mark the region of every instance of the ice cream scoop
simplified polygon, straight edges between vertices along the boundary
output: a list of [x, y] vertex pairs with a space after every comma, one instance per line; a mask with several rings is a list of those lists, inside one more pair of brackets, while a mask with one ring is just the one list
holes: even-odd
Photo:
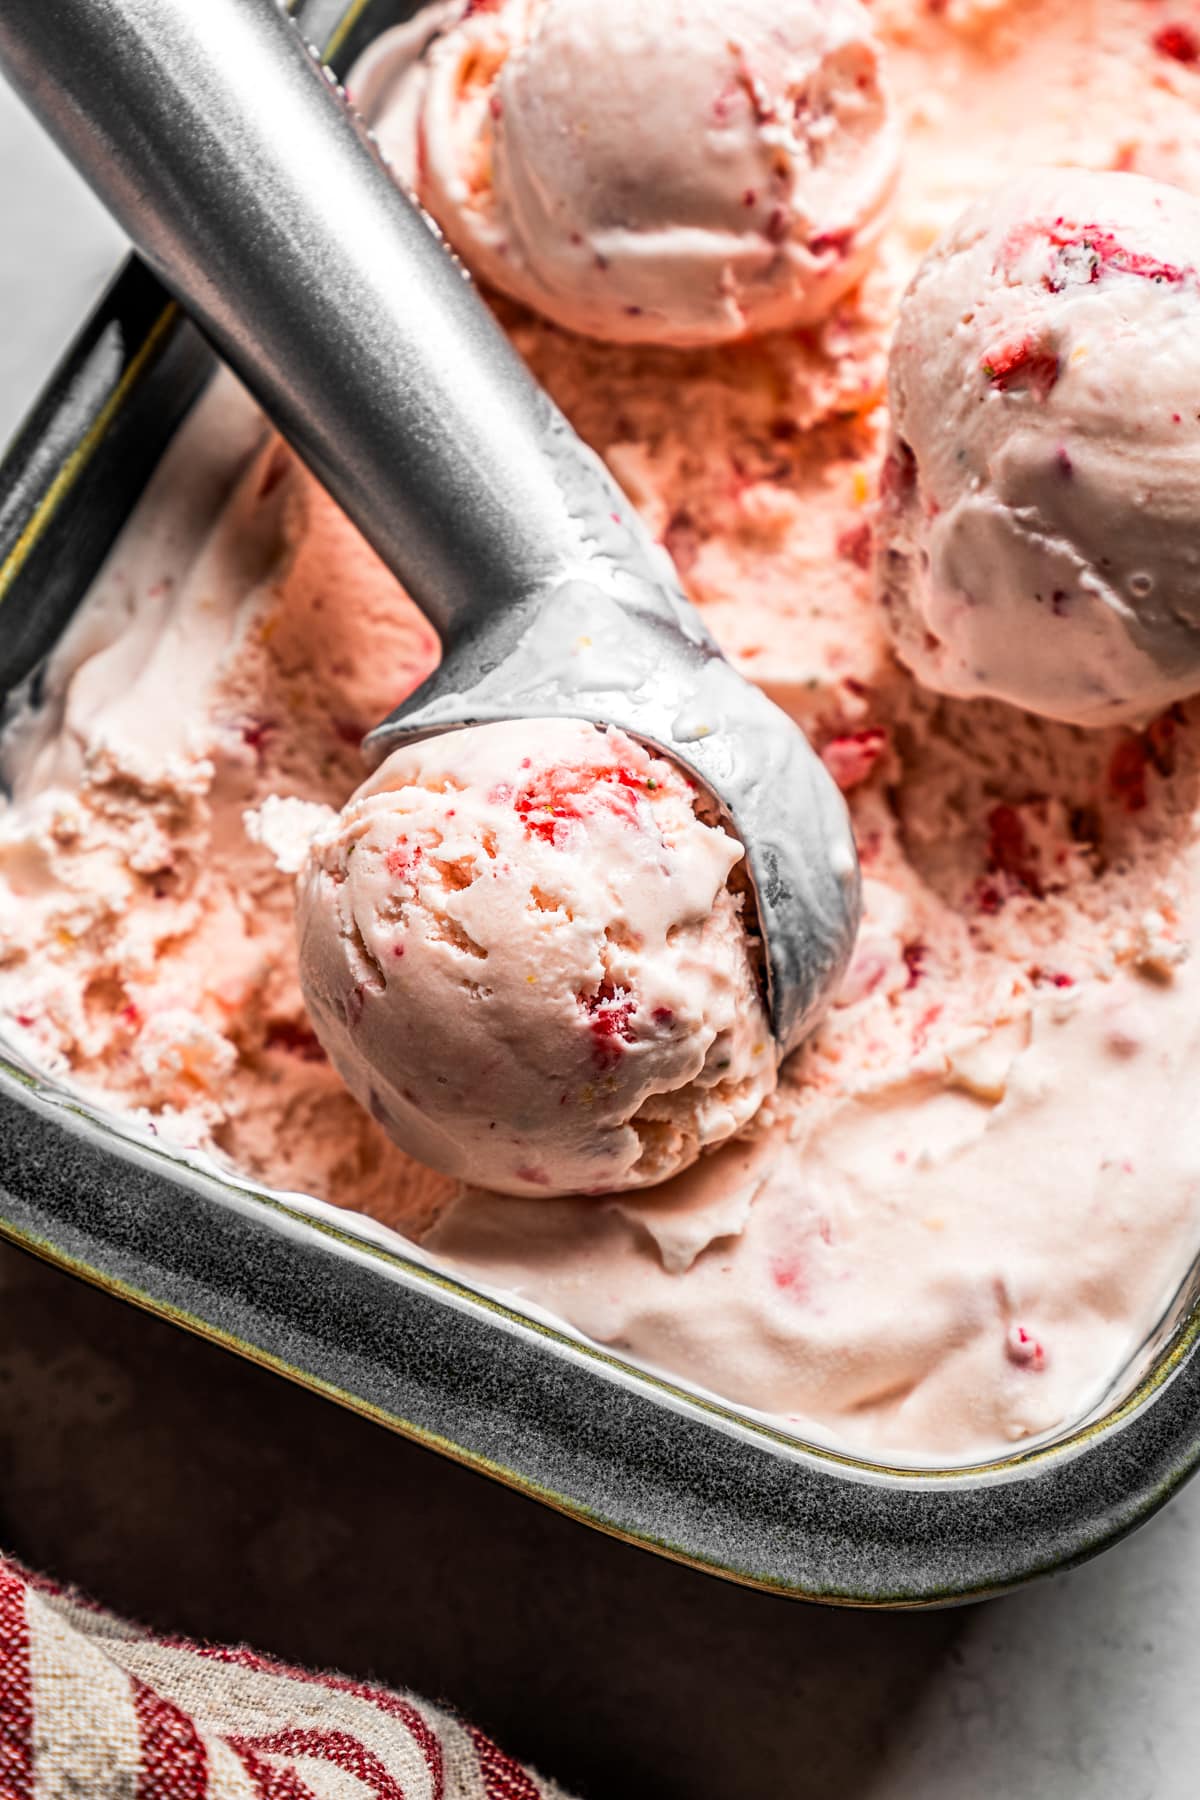
[[18, 87], [176, 293], [439, 628], [445, 653], [438, 673], [366, 740], [373, 755], [443, 731], [501, 718], [568, 717], [617, 726], [666, 753], [708, 794], [745, 849], [777, 1054], [793, 1046], [818, 1016], [841, 972], [857, 925], [859, 876], [842, 799], [800, 732], [723, 660], [629, 503], [525, 370], [453, 261], [389, 176], [370, 142], [276, 6], [233, 0], [46, 0], [0, 15], [0, 58]]
[[1200, 544], [1195, 527], [1200, 484], [1200, 201], [1181, 190], [1131, 174], [1047, 168], [1024, 174], [968, 211], [926, 257], [903, 300], [889, 364], [891, 436], [883, 477], [877, 538], [879, 590], [899, 656], [930, 688], [962, 696], [992, 695], [1049, 717], [1089, 726], [1142, 719], [1200, 688]]
[[624, 0], [504, 0], [486, 7], [455, 2], [429, 15], [439, 27], [389, 97], [385, 149], [474, 272], [567, 328], [608, 340], [694, 346], [817, 321], [862, 276], [878, 241], [895, 184], [899, 141], [881, 71], [881, 52], [866, 9], [856, 0], [693, 0], [686, 8]]
[[631, 1188], [671, 1175], [745, 1125], [776, 1084], [776, 1057], [738, 896], [728, 882], [742, 860], [742, 847], [718, 824], [696, 816], [696, 790], [679, 769], [623, 733], [571, 719], [496, 723], [402, 745], [310, 845], [297, 892], [302, 986], [320, 1040], [353, 1094], [409, 1153], [446, 1174], [503, 1191], [533, 1195]]

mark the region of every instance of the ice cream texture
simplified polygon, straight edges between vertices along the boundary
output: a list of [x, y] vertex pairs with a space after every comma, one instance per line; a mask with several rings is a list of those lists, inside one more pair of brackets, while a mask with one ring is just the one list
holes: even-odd
[[[318, 1196], [397, 1228], [462, 1280], [547, 1312], [621, 1357], [769, 1415], [776, 1428], [870, 1458], [960, 1464], [1026, 1447], [1093, 1409], [1166, 1314], [1200, 1244], [1200, 970], [1192, 951], [1200, 926], [1200, 708], [1185, 700], [1132, 725], [1081, 729], [992, 700], [933, 694], [895, 661], [871, 582], [873, 495], [887, 440], [884, 364], [902, 293], [928, 248], [1007, 170], [1072, 164], [1200, 185], [1200, 66], [1161, 47], [1184, 22], [1172, 0], [874, 0], [873, 15], [907, 142], [897, 209], [866, 279], [816, 328], [694, 350], [603, 343], [566, 332], [502, 299], [495, 304], [514, 341], [668, 546], [724, 651], [808, 729], [847, 796], [864, 870], [865, 921], [838, 1001], [749, 1126], [662, 1186], [609, 1196], [491, 1195], [414, 1163], [351, 1096], [316, 1041], [300, 991], [293, 921], [294, 883], [259, 840], [286, 802], [301, 850], [363, 782], [359, 737], [430, 671], [438, 652], [432, 634], [373, 555], [227, 382], [213, 388], [170, 452], [140, 512], [3, 742], [12, 795], [0, 818], [0, 1002], [7, 1035], [26, 1058], [182, 1156], [205, 1155], [261, 1186]], [[389, 139], [386, 41], [372, 75]]]
[[873, 257], [896, 182], [898, 137], [868, 10], [855, 0], [690, 0], [690, 4], [645, 5], [642, 0], [504, 0], [438, 9], [438, 35], [398, 78], [381, 140], [422, 201], [476, 274], [572, 330], [607, 340], [682, 345], [722, 342], [755, 332], [814, 324], [857, 282]]
[[657, 1183], [746, 1125], [776, 1083], [776, 1060], [740, 904], [727, 882], [743, 851], [726, 831], [697, 817], [694, 787], [670, 764], [619, 732], [572, 720], [533, 720], [476, 727], [421, 741], [394, 752], [311, 844], [299, 885], [300, 979], [317, 1034], [351, 1091], [406, 1152], [448, 1175], [519, 1195], [607, 1191]]
[[879, 531], [878, 568], [881, 596], [900, 656], [924, 683], [948, 694], [991, 696], [1088, 727], [1148, 718], [1200, 689], [1200, 546], [1195, 527], [1200, 457], [1200, 201], [1177, 188], [1128, 172], [1048, 169], [1026, 173], [974, 205], [927, 255], [901, 304], [888, 375], [891, 427]]

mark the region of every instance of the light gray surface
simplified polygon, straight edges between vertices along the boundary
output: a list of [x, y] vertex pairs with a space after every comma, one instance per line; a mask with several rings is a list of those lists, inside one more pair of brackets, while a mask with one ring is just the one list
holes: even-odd
[[120, 258], [121, 235], [0, 80], [0, 427], [0, 444], [6, 442]]
[[[1009, 1600], [954, 1614], [896, 1618], [826, 1614], [724, 1587], [612, 1544], [210, 1351], [4, 1253], [0, 1258], [0, 1543], [93, 1586], [100, 1598], [185, 1630], [254, 1638], [264, 1650], [386, 1674], [451, 1698], [594, 1800], [1018, 1800], [1191, 1800], [1200, 1790], [1200, 1485], [1194, 1485], [1142, 1533], [1085, 1569]], [[0, 90], [0, 435], [8, 434], [110, 268], [119, 241], [88, 198]], [[421, 1553], [406, 1585], [404, 1551], [417, 1537]], [[178, 1511], [154, 1486], [175, 1477]]]

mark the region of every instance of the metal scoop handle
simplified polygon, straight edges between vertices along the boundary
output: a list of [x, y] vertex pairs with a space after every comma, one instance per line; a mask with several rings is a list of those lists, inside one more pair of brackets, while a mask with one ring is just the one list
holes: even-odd
[[468, 631], [483, 607], [490, 613], [576, 572], [589, 556], [589, 519], [621, 520], [624, 554], [641, 564], [642, 531], [616, 486], [531, 378], [456, 262], [390, 177], [367, 132], [348, 107], [331, 103], [327, 76], [275, 0], [14, 0], [0, 8], [0, 67], [131, 237], [142, 256], [178, 298], [447, 639]]

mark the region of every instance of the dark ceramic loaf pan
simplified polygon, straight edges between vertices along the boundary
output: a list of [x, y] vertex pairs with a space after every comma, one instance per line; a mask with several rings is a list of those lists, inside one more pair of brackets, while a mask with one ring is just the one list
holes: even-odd
[[[796, 1442], [636, 1369], [429, 1269], [351, 1215], [323, 1218], [195, 1169], [138, 1142], [11, 1058], [0, 1063], [0, 1233], [68, 1270], [628, 1542], [778, 1594], [865, 1606], [929, 1606], [993, 1594], [1097, 1552], [1146, 1517], [1192, 1472], [1200, 1452], [1200, 1374], [1194, 1294], [1189, 1288], [1144, 1357], [1142, 1377], [1104, 1412], [1058, 1442], [973, 1471], [919, 1472], [879, 1468]], [[127, 265], [56, 374], [0, 469], [0, 690], [29, 678], [83, 597], [164, 448], [213, 371], [209, 351], [141, 266]], [[373, 36], [406, 15], [404, 0], [316, 0], [299, 10], [306, 34], [342, 72]]]

